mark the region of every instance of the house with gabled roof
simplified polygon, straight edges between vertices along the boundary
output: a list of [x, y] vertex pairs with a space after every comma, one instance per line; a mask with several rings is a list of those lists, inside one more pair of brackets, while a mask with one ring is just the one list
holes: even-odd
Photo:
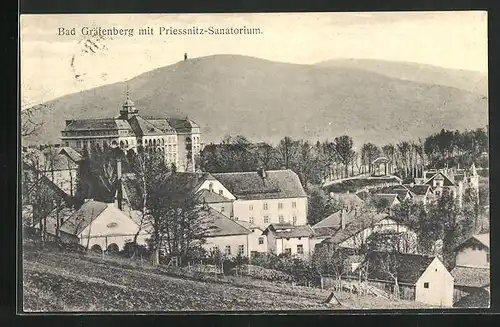
[[411, 183], [413, 184], [403, 184], [403, 186], [409, 190], [412, 193], [413, 197], [412, 197], [414, 201], [417, 201], [426, 204], [433, 199], [434, 194], [433, 190], [431, 186], [427, 184], [415, 184]]
[[[376, 232], [388, 232], [400, 235], [400, 251], [407, 253], [415, 252], [416, 242], [417, 237], [416, 232], [400, 222], [395, 218], [384, 212], [378, 212], [371, 210], [365, 210], [363, 211], [344, 213], [340, 212], [330, 218], [329, 224], [336, 227], [328, 227], [333, 233], [329, 236], [318, 234], [324, 231], [324, 227], [316, 225], [312, 226], [316, 236], [317, 237], [325, 238], [321, 242], [321, 246], [331, 246], [356, 250], [362, 248], [366, 243], [370, 235]], [[336, 221], [340, 221], [340, 226], [335, 226]]]
[[[87, 200], [83, 205], [61, 224], [60, 231], [63, 233], [76, 236], [79, 240], [80, 244], [91, 249], [101, 251], [105, 250], [114, 251], [122, 250], [126, 243], [132, 241], [139, 230], [138, 224], [130, 217], [122, 211], [117, 208], [114, 203], [107, 203], [91, 200]], [[136, 243], [145, 245], [148, 237], [149, 237], [145, 231], [140, 231]]]
[[309, 225], [302, 225], [298, 226], [287, 223], [273, 223], [266, 228], [263, 233], [267, 238], [268, 252], [278, 255], [283, 254], [281, 253], [297, 256], [309, 255], [311, 252], [311, 239], [314, 235], [314, 232]]
[[[412, 254], [396, 252], [386, 252], [372, 251], [366, 257], [364, 261], [353, 273], [349, 278], [357, 278], [361, 275], [371, 284], [391, 294], [399, 293], [399, 298], [440, 307], [452, 307], [453, 303], [453, 295], [454, 279], [453, 277], [438, 257], [418, 254]], [[398, 287], [396, 290], [396, 279]]]
[[[490, 295], [488, 289], [490, 286], [490, 243], [489, 232], [483, 234], [473, 235], [455, 248], [455, 265], [451, 272], [455, 279], [455, 283], [454, 302], [458, 303], [457, 306], [461, 306], [466, 302], [477, 302], [476, 306], [481, 306], [485, 303], [489, 303], [489, 299]], [[461, 300], [466, 296], [470, 299]]]
[[252, 245], [250, 239], [253, 232], [249, 229], [214, 209], [206, 206], [205, 210], [202, 210], [203, 219], [205, 223], [205, 232], [203, 236], [204, 242], [202, 246], [209, 252], [216, 249], [228, 257], [233, 257], [238, 255], [249, 257], [252, 250]]
[[283, 223], [288, 222], [294, 225], [307, 225], [308, 199], [303, 187], [297, 174], [291, 170], [275, 170], [267, 171], [262, 168], [254, 172], [214, 173], [211, 175], [228, 190], [231, 196], [226, 197], [234, 199], [233, 206], [234, 218], [239, 221], [246, 221], [254, 224], [264, 229], [270, 224], [275, 223]]

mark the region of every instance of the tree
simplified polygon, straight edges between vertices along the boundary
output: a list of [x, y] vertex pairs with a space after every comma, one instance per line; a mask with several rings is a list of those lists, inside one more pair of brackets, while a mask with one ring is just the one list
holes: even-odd
[[336, 137], [334, 141], [336, 152], [341, 162], [344, 166], [344, 172], [346, 178], [348, 175], [348, 168], [354, 158], [355, 152], [353, 149], [353, 141], [351, 137], [346, 135], [342, 135], [344, 136]]
[[278, 157], [278, 161], [281, 166], [285, 169], [290, 169], [296, 163], [297, 155], [299, 148], [299, 142], [294, 140], [286, 135], [279, 143], [277, 149]]
[[340, 291], [342, 287], [341, 282], [341, 278], [346, 275], [350, 271], [348, 265], [348, 256], [347, 252], [337, 247], [331, 246], [321, 246], [314, 251], [311, 259], [313, 268], [319, 276], [330, 275], [334, 276], [337, 280], [338, 287], [336, 288]]
[[27, 108], [23, 108], [21, 111], [21, 125], [20, 129], [21, 137], [23, 138], [35, 136], [38, 131], [43, 127], [44, 122], [36, 119], [37, 114], [39, 113], [47, 107], [46, 105], [37, 105]]
[[310, 225], [314, 225], [328, 216], [340, 208], [339, 204], [328, 196], [320, 187], [311, 187], [307, 189], [308, 195], [308, 222]]
[[368, 173], [373, 173], [372, 164], [374, 160], [380, 156], [381, 152], [379, 148], [375, 145], [372, 143], [366, 143], [362, 146], [361, 151], [361, 163], [365, 169], [368, 164]]

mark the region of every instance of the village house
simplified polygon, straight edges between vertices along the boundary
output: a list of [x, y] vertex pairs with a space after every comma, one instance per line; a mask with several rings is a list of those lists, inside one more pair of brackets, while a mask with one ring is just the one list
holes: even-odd
[[439, 307], [452, 307], [453, 303], [453, 296], [454, 278], [446, 268], [439, 258], [431, 256], [395, 252], [391, 253], [372, 251], [365, 259], [363, 263], [347, 278], [359, 278], [358, 275], [363, 275], [370, 284], [383, 290], [390, 294], [396, 294], [395, 284], [397, 279], [399, 298]]
[[479, 178], [474, 162], [469, 169], [451, 168], [429, 170], [424, 172], [422, 178], [415, 178], [415, 184], [420, 184], [429, 185], [432, 189], [433, 193], [438, 196], [442, 194], [444, 189], [450, 191], [453, 196], [457, 198], [459, 206], [461, 207], [465, 190], [471, 188], [478, 194], [479, 186]]
[[106, 203], [89, 199], [81, 207], [62, 223], [60, 230], [64, 233], [75, 236], [79, 239], [79, 243], [83, 246], [96, 251], [101, 251], [106, 250], [112, 252], [123, 250], [125, 244], [132, 241], [138, 231], [137, 243], [145, 246], [148, 236], [145, 231], [139, 231], [139, 227], [134, 220], [116, 207], [114, 203]]
[[249, 230], [253, 233], [248, 235], [249, 239], [249, 250], [251, 255], [258, 253], [266, 253], [268, 250], [267, 239], [266, 235], [263, 234], [264, 230], [260, 227], [252, 223], [247, 222], [243, 221], [238, 221], [236, 222]]
[[71, 147], [77, 150], [96, 144], [102, 147], [107, 146], [113, 146], [118, 147], [124, 151], [136, 151], [138, 146], [142, 146], [149, 150], [163, 153], [166, 160], [176, 166], [178, 171], [195, 171], [195, 158], [202, 149], [200, 126], [188, 118], [183, 119], [156, 117], [143, 117], [139, 115], [139, 111], [127, 92], [127, 97], [123, 104], [118, 116], [114, 118], [92, 119], [78, 119], [66, 120], [66, 125], [62, 132], [61, 140], [65, 147]]
[[307, 194], [305, 192], [297, 174], [290, 170], [277, 170], [267, 171], [263, 169], [259, 169], [259, 171], [253, 172], [217, 173], [211, 175], [229, 191], [227, 195], [225, 190], [222, 194], [230, 199], [234, 199], [233, 204], [234, 219], [240, 221], [245, 221], [256, 225], [263, 229], [267, 228], [268, 224], [279, 223], [289, 223], [297, 226], [307, 224], [308, 202]]
[[[369, 210], [357, 211], [353, 210], [349, 212], [341, 211], [336, 213], [329, 217], [325, 223], [321, 224], [321, 222], [313, 226], [314, 231], [317, 239], [322, 241], [313, 243], [334, 247], [353, 249], [359, 249], [366, 244], [368, 237], [375, 232], [389, 232], [400, 236], [399, 251], [407, 253], [412, 253], [416, 251], [416, 246], [417, 234], [407, 226], [401, 223], [395, 218], [386, 213]], [[329, 230], [333, 233], [328, 235]]]
[[309, 255], [311, 252], [311, 239], [314, 234], [314, 232], [309, 225], [296, 226], [289, 223], [275, 223], [270, 225], [264, 230], [263, 235], [267, 236], [268, 251], [267, 252], [279, 255], [283, 253], [295, 256]]
[[461, 244], [455, 250], [455, 266], [451, 272], [455, 279], [454, 301], [456, 307], [464, 306], [465, 304], [480, 307], [489, 306], [490, 292], [489, 294], [490, 278], [490, 246], [489, 233], [472, 236]]
[[213, 188], [213, 183], [210, 189], [201, 189], [195, 194], [197, 201], [201, 204], [205, 204], [209, 206], [215, 210], [231, 218], [234, 218], [233, 203], [234, 199], [227, 198], [223, 194], [223, 190], [219, 195]]
[[234, 257], [238, 255], [249, 257], [254, 241], [255, 236], [251, 230], [243, 226], [221, 213], [212, 208], [207, 206], [203, 212], [203, 219], [206, 225], [205, 228], [206, 230], [203, 236], [204, 242], [201, 246], [209, 253], [214, 250], [217, 249], [224, 255], [228, 257]]

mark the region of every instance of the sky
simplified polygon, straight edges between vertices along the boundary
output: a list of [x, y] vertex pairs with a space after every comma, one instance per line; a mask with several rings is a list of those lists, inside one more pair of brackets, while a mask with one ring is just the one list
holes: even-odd
[[[478, 11], [459, 12], [319, 13], [217, 14], [151, 14], [33, 15], [22, 15], [20, 27], [21, 97], [21, 108], [27, 107], [65, 95], [103, 85], [127, 80], [147, 71], [172, 64], [182, 60], [185, 52], [190, 57], [200, 57], [218, 54], [233, 54], [246, 55], [276, 61], [300, 64], [312, 64], [331, 59], [373, 59], [421, 63], [446, 68], [472, 70], [487, 73], [487, 13]], [[159, 35], [160, 28], [189, 28], [196, 27], [206, 29], [211, 26], [215, 28], [259, 28], [262, 33], [250, 35]], [[134, 29], [133, 36], [106, 36], [102, 39], [81, 35], [84, 27], [119, 28]], [[138, 35], [138, 29], [151, 27], [154, 35]], [[75, 29], [75, 35], [59, 35], [60, 28]], [[96, 45], [89, 45], [87, 40], [91, 40]]]

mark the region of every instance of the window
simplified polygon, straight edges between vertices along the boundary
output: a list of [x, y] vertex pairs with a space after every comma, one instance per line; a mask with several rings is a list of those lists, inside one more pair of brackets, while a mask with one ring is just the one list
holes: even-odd
[[269, 223], [269, 217], [268, 216], [264, 216], [264, 222], [265, 224]]
[[424, 284], [424, 288], [428, 289], [429, 287], [429, 282], [425, 282]]
[[69, 146], [69, 142], [67, 141], [65, 141], [65, 146]]
[[291, 248], [285, 248], [285, 249], [284, 253], [289, 255], [290, 253], [291, 255]]
[[221, 208], [221, 212], [222, 214], [225, 210], [225, 208], [223, 205]]
[[249, 204], [249, 211], [253, 211], [253, 204]]
[[296, 203], [294, 200], [292, 203], [292, 208], [296, 208]]
[[489, 264], [490, 262], [490, 253], [487, 253], [486, 256], [486, 260]]
[[278, 204], [278, 208], [279, 210], [283, 209], [283, 203], [279, 202]]
[[76, 143], [77, 143], [76, 147], [77, 145], [77, 148], [81, 148], [82, 144], [81, 145], [81, 141], [77, 141]]
[[212, 250], [214, 251], [212, 252], [218, 252], [219, 251], [219, 247], [218, 246], [214, 246]]
[[268, 210], [268, 204], [267, 203], [263, 203], [263, 210]]
[[231, 246], [227, 245], [229, 246], [226, 246], [225, 250], [225, 254], [228, 256], [232, 255], [231, 254]]
[[212, 192], [213, 192], [213, 183], [209, 183], [209, 191]]
[[254, 217], [249, 217], [249, 221], [250, 223], [254, 223]]
[[284, 221], [284, 216], [283, 215], [279, 215], [279, 223], [283, 223]]
[[264, 244], [264, 238], [263, 237], [259, 237], [258, 242], [259, 246], [260, 245]]
[[298, 245], [297, 246], [297, 254], [303, 254], [304, 252], [303, 246], [304, 245], [300, 244]]
[[238, 254], [241, 256], [245, 255], [244, 254], [244, 245], [239, 245], [238, 248]]
[[221, 195], [223, 195], [223, 190], [219, 190], [219, 195], [223, 196]]
[[296, 225], [297, 219], [297, 218], [294, 214], [293, 219], [293, 225]]

